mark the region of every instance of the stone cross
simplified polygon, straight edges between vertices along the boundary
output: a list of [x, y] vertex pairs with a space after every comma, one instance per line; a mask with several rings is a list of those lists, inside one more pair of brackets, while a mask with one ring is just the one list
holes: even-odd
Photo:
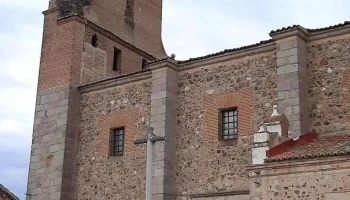
[[154, 133], [154, 128], [149, 126], [151, 125], [149, 123], [145, 123], [147, 124], [147, 132], [145, 137], [139, 139], [135, 139], [133, 143], [137, 145], [142, 144], [146, 144], [147, 142], [147, 158], [146, 177], [146, 200], [152, 200], [152, 189], [153, 169], [153, 151], [155, 143], [159, 141], [165, 141], [165, 137], [160, 136], [156, 136]]

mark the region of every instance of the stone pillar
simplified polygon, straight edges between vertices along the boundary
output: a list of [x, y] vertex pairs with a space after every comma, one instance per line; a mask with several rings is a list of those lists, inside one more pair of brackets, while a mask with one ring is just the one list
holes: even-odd
[[166, 141], [162, 142], [157, 142], [155, 145], [154, 159], [153, 164], [154, 168], [153, 187], [153, 200], [175, 200], [175, 178], [175, 145], [176, 121], [177, 99], [178, 84], [177, 65], [171, 60], [166, 60], [164, 61], [148, 67], [152, 70], [152, 80], [151, 103], [151, 125], [154, 129], [154, 133], [159, 136], [165, 136]]
[[277, 53], [277, 73], [278, 105], [281, 113], [287, 116], [289, 123], [290, 137], [294, 138], [298, 138], [300, 135], [305, 134], [309, 131], [308, 120], [308, 78], [306, 65], [307, 61], [307, 52], [306, 50], [307, 30], [299, 26], [288, 30], [271, 33], [270, 36], [276, 41]]
[[72, 200], [76, 198], [73, 193], [76, 159], [76, 148], [79, 119], [80, 100], [81, 96], [77, 89], [70, 85], [67, 85], [54, 88], [38, 91], [37, 96], [33, 137], [27, 190], [27, 200]]

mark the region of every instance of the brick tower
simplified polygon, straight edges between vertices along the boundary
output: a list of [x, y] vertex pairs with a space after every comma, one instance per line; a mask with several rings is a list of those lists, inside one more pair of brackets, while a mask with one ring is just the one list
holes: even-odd
[[33, 134], [32, 146], [27, 191], [27, 200], [68, 200], [75, 199], [76, 149], [79, 124], [81, 95], [77, 88], [79, 85], [86, 84], [106, 78], [135, 72], [143, 70], [146, 61], [150, 61], [160, 58], [166, 57], [161, 38], [161, 26], [162, 0], [80, 0], [50, 0], [49, 9], [43, 12], [45, 16], [42, 48]]

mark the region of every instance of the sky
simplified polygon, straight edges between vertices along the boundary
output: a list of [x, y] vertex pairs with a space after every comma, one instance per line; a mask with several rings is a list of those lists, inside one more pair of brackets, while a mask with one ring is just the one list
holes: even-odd
[[[252, 44], [269, 38], [268, 33], [272, 30], [295, 24], [299, 24], [307, 28], [319, 28], [341, 23], [350, 19], [350, 1], [345, 0], [204, 0], [164, 0], [163, 21], [163, 42], [168, 55], [175, 53], [178, 59], [186, 59], [193, 57], [201, 56], [223, 50]], [[28, 170], [36, 91], [39, 67], [43, 20], [42, 12], [47, 8], [48, 0], [0, 0], [0, 183], [4, 185], [19, 197], [24, 200]]]

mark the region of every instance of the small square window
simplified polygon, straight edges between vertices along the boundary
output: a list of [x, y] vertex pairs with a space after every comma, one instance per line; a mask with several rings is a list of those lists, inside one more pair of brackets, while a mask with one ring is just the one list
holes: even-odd
[[235, 109], [228, 109], [222, 110], [220, 114], [221, 114], [220, 135], [220, 140], [228, 140], [237, 139], [238, 135], [238, 126], [237, 109], [233, 108]]
[[123, 128], [118, 128], [116, 129], [112, 129], [111, 140], [111, 156], [119, 156], [123, 155], [124, 149], [124, 141], [125, 129]]

